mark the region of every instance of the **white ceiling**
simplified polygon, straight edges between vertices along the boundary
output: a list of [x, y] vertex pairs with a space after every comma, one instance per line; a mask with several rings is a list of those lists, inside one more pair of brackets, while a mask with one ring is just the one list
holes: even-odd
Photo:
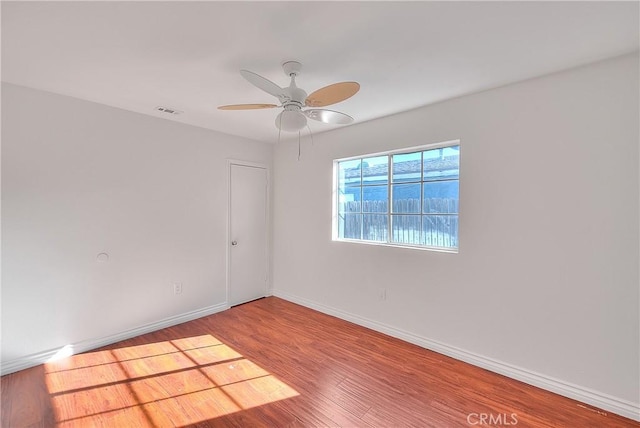
[[[217, 105], [241, 103], [277, 103], [277, 99], [249, 84], [238, 72], [240, 68], [251, 70], [285, 87], [289, 83], [279, 64], [286, 60], [300, 60], [304, 67], [296, 83], [309, 93], [334, 82], [356, 80], [362, 85], [359, 94], [330, 108], [352, 115], [358, 123], [451, 98], [638, 50], [639, 46], [639, 3], [633, 2], [10, 2], [2, 1], [2, 81], [36, 88], [262, 141], [276, 142], [278, 133], [273, 122], [278, 110], [218, 111]], [[185, 112], [174, 117], [154, 111], [155, 106], [168, 106]], [[337, 127], [310, 121], [314, 134]]]

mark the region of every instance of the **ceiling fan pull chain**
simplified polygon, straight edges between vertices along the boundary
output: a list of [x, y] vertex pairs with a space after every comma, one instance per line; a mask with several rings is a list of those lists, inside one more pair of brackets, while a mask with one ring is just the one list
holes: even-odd
[[300, 160], [301, 154], [301, 131], [298, 131], [298, 161]]
[[310, 127], [307, 123], [307, 127], [309, 131], [309, 133], [311, 140], [311, 145], [314, 146], [314, 142], [312, 132]]

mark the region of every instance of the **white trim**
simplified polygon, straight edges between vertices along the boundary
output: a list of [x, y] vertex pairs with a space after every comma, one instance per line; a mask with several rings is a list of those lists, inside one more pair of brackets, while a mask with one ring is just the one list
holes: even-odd
[[264, 169], [268, 171], [270, 169], [269, 168], [267, 164], [255, 162], [229, 158], [228, 160], [227, 158], [227, 164], [228, 166], [233, 165], [237, 165], [251, 167]]
[[[229, 304], [225, 302], [220, 304], [203, 308], [171, 317], [108, 336], [86, 340], [65, 346], [65, 348], [71, 349], [73, 354], [85, 352], [108, 345], [140, 335], [159, 330], [229, 309]], [[57, 348], [29, 355], [5, 362], [2, 362], [0, 370], [1, 375], [5, 375], [45, 363], [58, 353], [61, 348]]]
[[640, 422], [640, 403], [635, 403], [535, 372], [436, 341], [379, 322], [278, 290], [273, 291], [275, 296], [354, 323], [439, 353], [508, 377], [611, 412]]
[[363, 154], [359, 155], [342, 158], [334, 159], [333, 162], [336, 163], [355, 159], [366, 158], [389, 155], [402, 154], [410, 153], [416, 151], [425, 151], [448, 147], [457, 146], [461, 146], [461, 138], [441, 142], [431, 143], [415, 146], [388, 150], [380, 152]]
[[459, 254], [458, 248], [435, 247], [429, 246], [425, 246], [405, 244], [399, 244], [387, 242], [379, 241], [369, 241], [353, 239], [341, 238], [335, 238], [331, 241], [336, 242], [342, 242], [346, 243], [370, 245], [386, 247], [402, 248], [414, 250], [437, 252], [455, 254]]
[[231, 253], [230, 254], [231, 242], [231, 168], [234, 165], [264, 169], [266, 174], [266, 194], [265, 215], [266, 235], [265, 262], [266, 266], [265, 297], [272, 294], [271, 273], [270, 265], [271, 255], [271, 229], [270, 225], [271, 217], [271, 178], [270, 169], [267, 164], [260, 163], [235, 159], [227, 159], [227, 204], [226, 257], [225, 275], [226, 301], [230, 303], [230, 284], [231, 280], [230, 275]]

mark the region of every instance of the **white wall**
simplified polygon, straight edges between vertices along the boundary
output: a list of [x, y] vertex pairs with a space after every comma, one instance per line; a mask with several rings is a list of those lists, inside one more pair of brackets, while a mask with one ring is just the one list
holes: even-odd
[[[457, 348], [495, 366], [547, 377], [557, 386], [567, 383], [577, 387], [581, 399], [593, 392], [599, 405], [611, 399], [612, 407], [629, 416], [640, 404], [639, 367], [639, 155], [638, 58], [635, 54], [491, 90], [315, 136], [313, 147], [306, 138], [301, 161], [296, 160], [297, 148], [293, 142], [277, 146], [274, 157], [274, 293], [364, 323], [417, 338], [420, 343], [443, 343], [448, 350]], [[459, 254], [331, 242], [332, 159], [444, 141], [461, 139]], [[378, 300], [378, 289], [387, 288], [387, 301]]]
[[[37, 353], [84, 341], [93, 341], [175, 316], [226, 303], [225, 269], [227, 198], [227, 157], [271, 164], [272, 146], [169, 121], [18, 86], [2, 84], [2, 364]], [[183, 282], [183, 294], [174, 296], [171, 284], [175, 281]], [[98, 263], [95, 256], [103, 251], [110, 255], [109, 263]]]

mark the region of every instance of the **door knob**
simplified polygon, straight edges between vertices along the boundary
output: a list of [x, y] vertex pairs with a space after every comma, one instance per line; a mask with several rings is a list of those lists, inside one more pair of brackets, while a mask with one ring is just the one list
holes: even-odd
[[231, 242], [232, 247], [233, 246], [236, 246], [238, 244], [237, 241], [236, 242], [235, 240]]

